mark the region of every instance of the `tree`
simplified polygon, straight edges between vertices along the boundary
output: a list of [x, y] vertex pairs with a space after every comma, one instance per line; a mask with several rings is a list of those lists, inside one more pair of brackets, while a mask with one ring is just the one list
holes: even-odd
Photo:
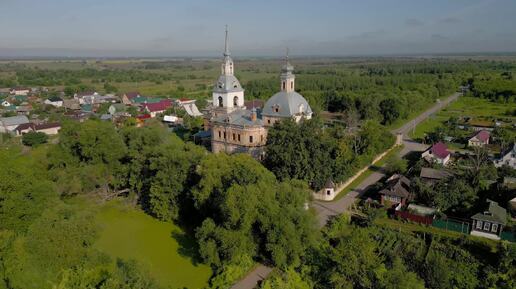
[[381, 272], [380, 283], [380, 288], [391, 289], [425, 289], [424, 282], [413, 272], [408, 271], [406, 267], [400, 258], [396, 257], [393, 261], [389, 269]]
[[389, 157], [386, 162], [385, 169], [388, 174], [392, 174], [397, 173], [403, 174], [407, 169], [408, 164], [407, 160], [401, 158], [399, 155], [396, 154]]
[[27, 146], [31, 146], [34, 147], [47, 142], [48, 138], [48, 137], [45, 133], [41, 132], [29, 132], [22, 135], [22, 143]]
[[299, 273], [292, 269], [289, 269], [285, 272], [281, 272], [278, 274], [274, 274], [266, 279], [260, 288], [265, 289], [310, 289], [314, 287], [306, 281]]
[[400, 117], [400, 109], [397, 100], [393, 98], [383, 99], [379, 104], [380, 112], [383, 117], [382, 124], [390, 124], [395, 121]]
[[298, 179], [307, 181], [315, 189], [320, 189], [329, 178], [338, 180], [343, 177], [337, 174], [335, 168], [335, 161], [338, 151], [337, 143], [324, 133], [317, 121], [311, 120], [298, 124], [291, 120], [286, 120], [276, 124], [268, 131], [267, 144], [267, 152], [264, 162], [265, 166], [275, 174], [280, 180], [291, 179]]

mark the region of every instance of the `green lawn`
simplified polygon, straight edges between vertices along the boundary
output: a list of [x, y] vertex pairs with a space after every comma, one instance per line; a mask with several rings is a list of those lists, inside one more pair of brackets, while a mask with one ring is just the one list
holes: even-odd
[[208, 280], [212, 273], [210, 267], [203, 264], [197, 264], [197, 250], [195, 241], [189, 237], [178, 227], [170, 223], [159, 221], [138, 210], [124, 206], [118, 203], [110, 203], [103, 208], [98, 215], [98, 221], [102, 228], [101, 234], [96, 244], [97, 248], [114, 258], [119, 257], [126, 259], [134, 259], [144, 266], [161, 285], [168, 288], [202, 288], [207, 285]]
[[511, 107], [511, 105], [500, 103], [492, 102], [488, 100], [474, 97], [459, 97], [459, 99], [451, 104], [446, 108], [431, 117], [417, 126], [414, 132], [409, 133], [411, 138], [420, 139], [426, 134], [434, 130], [435, 128], [440, 126], [452, 116], [460, 117], [465, 116], [476, 118], [491, 118], [510, 119], [514, 119], [514, 117], [506, 115], [506, 113]]

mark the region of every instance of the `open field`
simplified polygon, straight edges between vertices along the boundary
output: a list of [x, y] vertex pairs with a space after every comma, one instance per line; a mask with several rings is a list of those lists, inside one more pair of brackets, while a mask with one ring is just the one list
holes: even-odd
[[410, 133], [411, 138], [421, 139], [428, 133], [440, 126], [451, 117], [460, 117], [464, 116], [476, 118], [507, 119], [511, 119], [514, 121], [516, 118], [507, 115], [507, 111], [511, 109], [515, 109], [514, 105], [492, 102], [486, 99], [471, 97], [460, 97], [457, 101], [422, 123], [417, 126], [415, 130]]
[[202, 288], [207, 285], [208, 280], [212, 273], [208, 266], [198, 263], [196, 243], [179, 228], [171, 223], [161, 222], [155, 219], [139, 210], [124, 206], [118, 203], [111, 203], [104, 206], [98, 215], [98, 221], [102, 228], [100, 237], [96, 244], [97, 248], [114, 258], [135, 259], [164, 287], [179, 288]]

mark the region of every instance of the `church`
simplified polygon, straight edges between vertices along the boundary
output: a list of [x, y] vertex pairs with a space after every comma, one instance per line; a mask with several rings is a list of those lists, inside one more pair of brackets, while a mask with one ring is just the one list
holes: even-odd
[[267, 100], [262, 109], [246, 108], [244, 102], [244, 90], [234, 74], [235, 67], [229, 51], [228, 32], [226, 28], [225, 41], [225, 47], [221, 69], [221, 74], [214, 86], [212, 94], [212, 106], [207, 116], [208, 126], [211, 131], [211, 144], [212, 152], [240, 153], [247, 153], [260, 160], [263, 156], [267, 138], [267, 129], [279, 121], [290, 118], [297, 122], [312, 118], [312, 110], [305, 98], [295, 91], [295, 81], [294, 68], [288, 61], [288, 52], [280, 76], [280, 91]]

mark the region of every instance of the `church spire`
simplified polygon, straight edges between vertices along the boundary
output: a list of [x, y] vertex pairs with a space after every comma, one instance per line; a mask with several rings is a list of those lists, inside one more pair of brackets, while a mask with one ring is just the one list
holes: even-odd
[[224, 56], [221, 68], [221, 74], [224, 75], [233, 75], [234, 68], [233, 65], [233, 61], [230, 56], [229, 47], [229, 38], [228, 27], [226, 24], [225, 33], [225, 47], [223, 55]]
[[228, 31], [228, 25], [226, 25], [225, 28], [225, 45], [224, 56], [230, 56], [229, 48]]

